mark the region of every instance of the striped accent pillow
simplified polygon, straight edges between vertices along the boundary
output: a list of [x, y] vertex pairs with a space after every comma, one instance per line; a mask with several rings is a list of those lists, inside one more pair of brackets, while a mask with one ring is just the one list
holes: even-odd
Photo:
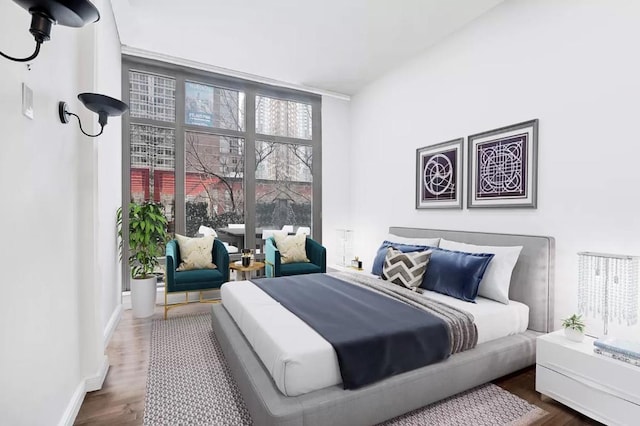
[[389, 281], [395, 284], [417, 291], [423, 279], [424, 274], [432, 252], [431, 250], [415, 252], [404, 253], [389, 246], [384, 262], [381, 278]]

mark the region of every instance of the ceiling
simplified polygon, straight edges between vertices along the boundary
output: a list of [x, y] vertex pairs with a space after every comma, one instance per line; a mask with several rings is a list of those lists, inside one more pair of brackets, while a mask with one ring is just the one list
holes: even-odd
[[216, 0], [111, 0], [122, 44], [128, 47], [206, 64], [287, 83], [292, 85], [351, 95], [399, 64], [408, 60], [489, 10], [504, 0]]

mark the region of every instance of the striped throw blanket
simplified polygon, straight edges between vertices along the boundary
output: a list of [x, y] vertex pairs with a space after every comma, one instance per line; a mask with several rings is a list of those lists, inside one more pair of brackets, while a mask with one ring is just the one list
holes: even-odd
[[451, 306], [427, 298], [411, 290], [378, 278], [357, 273], [341, 272], [336, 272], [328, 274], [347, 282], [374, 290], [437, 316], [445, 322], [449, 333], [451, 345], [451, 354], [462, 352], [475, 347], [478, 339], [477, 329], [472, 314]]

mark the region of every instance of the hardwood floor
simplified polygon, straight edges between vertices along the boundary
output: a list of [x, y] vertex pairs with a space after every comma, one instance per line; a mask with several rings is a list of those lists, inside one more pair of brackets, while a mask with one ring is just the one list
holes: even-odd
[[[121, 320], [114, 333], [107, 350], [110, 367], [102, 389], [87, 394], [76, 419], [75, 425], [142, 425], [147, 373], [149, 360], [151, 327], [153, 319], [160, 319], [164, 316], [162, 306], [157, 306], [153, 317], [142, 319], [133, 318], [131, 309], [124, 311]], [[179, 315], [204, 313], [209, 312], [212, 304], [204, 303], [194, 303], [189, 305], [177, 307], [169, 311], [169, 317]]]
[[496, 380], [493, 383], [529, 402], [543, 409], [549, 413], [545, 417], [534, 423], [534, 425], [556, 426], [600, 425], [600, 423], [593, 420], [547, 397], [541, 399], [541, 394], [535, 391], [535, 366], [533, 366]]
[[[125, 311], [107, 349], [110, 365], [103, 389], [87, 394], [76, 419], [75, 425], [138, 425], [142, 424], [146, 383], [150, 346], [150, 332], [153, 319], [163, 317], [163, 307], [157, 306], [154, 316], [144, 319], [134, 319], [130, 310]], [[535, 390], [535, 368], [532, 367], [494, 381], [494, 383], [547, 411], [549, 414], [534, 424], [538, 425], [555, 426], [599, 425], [600, 424], [552, 400], [546, 399], [542, 401], [539, 394]], [[194, 303], [186, 306], [177, 307], [169, 312], [169, 316], [205, 313], [209, 312], [211, 305]]]

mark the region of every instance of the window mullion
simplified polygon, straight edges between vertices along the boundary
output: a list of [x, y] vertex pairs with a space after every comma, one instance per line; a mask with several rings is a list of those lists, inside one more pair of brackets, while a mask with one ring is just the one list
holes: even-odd
[[[251, 230], [256, 228], [256, 182], [255, 178], [256, 166], [256, 134], [255, 117], [256, 113], [255, 102], [256, 94], [253, 89], [248, 89], [245, 95], [245, 120], [246, 129], [244, 177], [245, 219], [245, 227], [246, 231]], [[251, 248], [256, 247], [255, 232], [245, 232], [245, 244], [246, 248]]]
[[312, 234], [315, 240], [322, 243], [322, 177], [322, 147], [321, 104], [321, 100], [319, 99], [312, 103], [312, 144], [313, 148], [312, 171]]
[[186, 215], [185, 182], [186, 177], [185, 164], [185, 127], [184, 123], [185, 119], [185, 77], [179, 73], [176, 77], [176, 127], [175, 150], [175, 183], [174, 212], [175, 232], [184, 235], [186, 234]]
[[305, 145], [309, 146], [313, 146], [313, 139], [302, 139], [282, 136], [268, 135], [264, 134], [256, 133], [257, 140], [268, 142], [272, 142], [286, 144]]

